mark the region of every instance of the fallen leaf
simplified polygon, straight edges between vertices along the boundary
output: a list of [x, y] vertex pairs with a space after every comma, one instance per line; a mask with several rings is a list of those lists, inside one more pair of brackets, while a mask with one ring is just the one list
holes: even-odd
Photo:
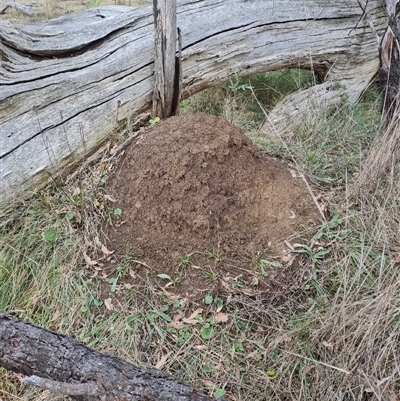
[[180, 311], [174, 315], [173, 319], [174, 320], [167, 325], [169, 326], [177, 329], [181, 329], [186, 326], [181, 320], [184, 315], [185, 314], [181, 311]]
[[170, 301], [175, 301], [181, 298], [179, 297], [181, 296], [173, 294], [165, 290], [165, 288], [162, 288], [163, 293], [167, 296]]
[[155, 366], [156, 369], [162, 369], [162, 368], [165, 364], [169, 357], [172, 353], [172, 351], [170, 351], [170, 352], [166, 354], [159, 360]]
[[294, 250], [293, 244], [292, 246], [286, 239], [284, 242], [287, 247], [292, 250]]
[[214, 389], [215, 385], [215, 383], [214, 382], [209, 380], [201, 379], [201, 380], [206, 387], [206, 388], [210, 389]]
[[257, 350], [256, 350], [252, 352], [248, 354], [247, 353], [246, 359], [249, 359], [254, 357], [258, 355], [259, 355], [259, 351]]
[[93, 260], [84, 252], [83, 251], [83, 256], [86, 262], [89, 266], [92, 266], [98, 264], [98, 262]]
[[288, 262], [292, 259], [294, 258], [293, 254], [288, 253], [283, 256], [279, 258], [283, 264], [287, 263]]
[[240, 288], [239, 290], [238, 288], [238, 292], [248, 296], [254, 296], [255, 294], [255, 292], [244, 288]]
[[183, 318], [182, 321], [188, 324], [197, 324], [200, 322], [196, 319], [197, 315], [201, 314], [203, 310], [202, 308], [198, 308], [187, 318]]
[[309, 365], [304, 369], [304, 373], [307, 374], [312, 370], [316, 368], [316, 366], [314, 365]]
[[254, 276], [251, 281], [250, 285], [253, 286], [258, 286], [259, 282], [259, 281], [258, 277]]
[[186, 327], [186, 323], [185, 325], [182, 321], [173, 321], [168, 324], [169, 327], [172, 327], [178, 330], [182, 329], [182, 328]]
[[57, 309], [51, 318], [49, 322], [53, 322], [58, 319], [61, 315], [61, 312]]
[[322, 341], [322, 345], [328, 349], [328, 350], [333, 351], [333, 346], [331, 342]]
[[215, 322], [219, 323], [220, 322], [227, 322], [228, 320], [228, 315], [227, 315], [223, 313], [216, 313], [214, 316], [214, 318]]
[[113, 196], [109, 195], [108, 196], [107, 194], [103, 196], [108, 200], [112, 202], [116, 202], [116, 200]]
[[110, 255], [114, 253], [115, 251], [116, 250], [111, 251], [107, 249], [105, 245], [102, 245], [101, 248], [102, 252], [106, 255]]
[[101, 248], [102, 244], [98, 236], [97, 235], [94, 239], [95, 245], [99, 248]]
[[114, 307], [112, 303], [112, 299], [110, 298], [108, 298], [104, 300], [104, 304], [106, 308], [106, 309], [110, 311], [114, 309]]

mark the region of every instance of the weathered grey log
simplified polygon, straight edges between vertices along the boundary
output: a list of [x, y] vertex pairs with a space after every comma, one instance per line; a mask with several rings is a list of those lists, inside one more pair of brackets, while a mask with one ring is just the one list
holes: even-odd
[[[139, 368], [113, 355], [101, 353], [91, 349], [71, 338], [52, 331], [46, 330], [4, 312], [0, 312], [0, 366], [12, 371], [25, 375], [23, 383], [39, 386], [58, 394], [68, 395], [72, 398], [81, 401], [145, 400], [150, 401], [212, 401], [216, 399], [200, 393], [188, 385], [173, 378], [165, 372], [150, 368]], [[221, 401], [228, 401], [223, 398], [217, 398]]]
[[0, 14], [4, 14], [5, 13], [7, 9], [12, 8], [16, 9], [24, 14], [29, 15], [33, 15], [34, 11], [31, 9], [37, 5], [33, 3], [29, 4], [22, 4], [17, 2], [13, 0], [4, 0], [0, 6]]
[[[41, 186], [50, 176], [64, 171], [98, 147], [118, 123], [151, 109], [154, 78], [154, 40], [152, 7], [140, 8], [118, 7], [102, 7], [44, 22], [15, 26], [4, 21], [0, 22], [1, 55], [0, 86], [0, 202], [10, 202], [28, 190]], [[233, 72], [246, 75], [285, 68], [300, 68], [313, 69], [323, 82], [302, 94], [304, 99], [312, 98], [319, 102], [338, 98], [345, 93], [354, 102], [379, 70], [379, 45], [356, 0], [307, 0], [303, 1], [283, 0], [227, 0], [211, 1], [183, 0], [178, 3], [177, 24], [182, 34], [182, 77], [184, 97], [223, 81]], [[369, 12], [377, 32], [381, 34], [387, 23], [382, 0], [369, 0]], [[296, 97], [290, 105], [293, 110], [300, 110], [300, 97]]]

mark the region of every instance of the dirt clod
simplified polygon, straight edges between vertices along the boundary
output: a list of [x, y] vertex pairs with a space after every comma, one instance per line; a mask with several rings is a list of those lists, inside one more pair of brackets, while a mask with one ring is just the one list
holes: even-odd
[[[110, 180], [109, 192], [116, 200], [116, 204], [122, 211], [122, 216], [115, 218], [113, 227], [107, 230], [111, 249], [115, 249], [118, 258], [130, 251], [135, 260], [140, 260], [150, 267], [154, 277], [161, 273], [168, 274], [175, 282], [175, 290], [187, 297], [196, 297], [207, 291], [213, 290], [230, 281], [239, 286], [252, 280], [254, 285], [267, 282], [273, 277], [267, 269], [276, 269], [277, 263], [269, 263], [282, 255], [284, 240], [299, 230], [301, 224], [309, 225], [319, 221], [319, 216], [304, 182], [293, 174], [283, 162], [267, 155], [252, 143], [239, 129], [220, 118], [202, 113], [171, 118], [146, 131], [137, 141], [129, 146]], [[134, 271], [140, 276], [149, 271], [141, 264], [137, 264]]]

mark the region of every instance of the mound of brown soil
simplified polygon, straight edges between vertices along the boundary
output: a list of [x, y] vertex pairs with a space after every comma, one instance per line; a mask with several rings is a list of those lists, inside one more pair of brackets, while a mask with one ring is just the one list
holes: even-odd
[[[175, 289], [185, 292], [184, 296], [192, 296], [194, 292], [208, 291], [222, 280], [248, 280], [259, 275], [261, 279], [267, 275], [265, 271], [268, 267], [265, 260], [281, 251], [283, 240], [295, 233], [301, 223], [308, 224], [319, 220], [315, 205], [302, 180], [294, 177], [282, 161], [268, 156], [255, 146], [239, 129], [222, 119], [207, 114], [195, 114], [171, 118], [148, 130], [136, 142], [129, 146], [110, 182], [109, 193], [115, 197], [117, 206], [122, 209], [122, 217], [114, 220], [114, 227], [107, 231], [112, 247], [120, 257], [127, 251], [132, 251], [135, 259], [146, 263], [155, 274], [163, 273], [180, 282]], [[135, 267], [139, 275], [144, 273], [142, 264]]]

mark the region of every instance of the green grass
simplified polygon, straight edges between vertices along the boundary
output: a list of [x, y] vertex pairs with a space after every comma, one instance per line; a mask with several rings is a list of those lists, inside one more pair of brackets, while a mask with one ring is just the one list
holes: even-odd
[[181, 104], [181, 114], [185, 114], [189, 112], [204, 112], [220, 116], [237, 125], [246, 131], [251, 131], [259, 128], [265, 118], [259, 105], [254, 96], [254, 94], [265, 109], [270, 110], [276, 103], [284, 98], [288, 94], [300, 89], [308, 88], [316, 81], [311, 71], [295, 69], [288, 69], [288, 70], [259, 74], [249, 77], [241, 77], [232, 71], [228, 71], [227, 82], [201, 92], [192, 96]]
[[[344, 102], [332, 110], [316, 109], [291, 126], [291, 134], [278, 141], [257, 131], [265, 118], [254, 96], [268, 108], [290, 91], [309, 85], [314, 78], [305, 72], [294, 70], [242, 79], [233, 75], [230, 82], [198, 94], [183, 104], [184, 111], [204, 111], [222, 115], [241, 125], [256, 142], [270, 153], [294, 163], [306, 176], [313, 189], [329, 207], [331, 215], [310, 240], [297, 236], [296, 256], [304, 267], [294, 277], [287, 289], [263, 293], [240, 287], [230, 294], [210, 294], [195, 304], [159, 289], [150, 273], [138, 287], [126, 288], [110, 282], [110, 278], [129, 274], [130, 254], [112, 274], [104, 278], [85, 262], [84, 253], [94, 260], [102, 256], [95, 242], [100, 222], [115, 212], [105, 206], [104, 187], [108, 170], [102, 159], [66, 183], [54, 183], [4, 216], [0, 222], [0, 310], [22, 310], [20, 316], [43, 326], [75, 337], [96, 349], [114, 353], [133, 363], [156, 365], [210, 394], [226, 394], [228, 398], [244, 401], [394, 399], [400, 392], [400, 266], [399, 261], [400, 181], [382, 181], [379, 192], [360, 199], [349, 196], [352, 182], [357, 176], [380, 123], [379, 100], [372, 87], [355, 106]], [[40, 391], [21, 387], [15, 375], [3, 372], [0, 382], [0, 396], [9, 400], [25, 400], [39, 398]], [[262, 269], [275, 262], [260, 252], [255, 255]], [[179, 258], [183, 265], [190, 263], [190, 253]], [[218, 253], [210, 250], [209, 257], [218, 261]]]

